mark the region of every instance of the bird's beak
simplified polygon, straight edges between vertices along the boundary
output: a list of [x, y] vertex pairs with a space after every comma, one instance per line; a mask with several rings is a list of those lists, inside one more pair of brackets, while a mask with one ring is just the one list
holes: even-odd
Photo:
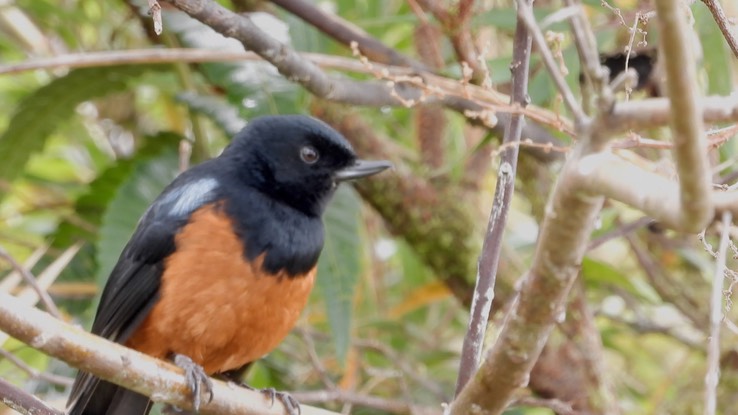
[[335, 181], [338, 182], [347, 181], [369, 176], [381, 172], [388, 168], [392, 167], [392, 165], [389, 161], [381, 160], [357, 160], [354, 164], [338, 171], [335, 175]]

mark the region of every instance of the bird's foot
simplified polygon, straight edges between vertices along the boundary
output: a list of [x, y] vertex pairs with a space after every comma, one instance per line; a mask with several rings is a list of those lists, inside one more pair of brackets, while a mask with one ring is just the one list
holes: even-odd
[[174, 363], [185, 371], [186, 382], [192, 394], [192, 401], [193, 409], [198, 413], [201, 402], [201, 391], [204, 391], [209, 394], [208, 404], [213, 398], [213, 384], [209, 377], [201, 366], [192, 361], [192, 359], [185, 355], [179, 354], [174, 354]]
[[288, 393], [280, 391], [276, 391], [274, 388], [263, 388], [265, 389], [257, 390], [271, 400], [271, 405], [274, 405], [275, 398], [279, 400], [284, 406], [286, 410], [289, 415], [300, 415], [301, 409], [298, 401]]
[[287, 392], [278, 391], [273, 388], [258, 389], [250, 386], [244, 383], [239, 383], [239, 385], [253, 391], [259, 392], [265, 396], [270, 402], [273, 407], [275, 400], [279, 400], [283, 405], [289, 415], [301, 415], [301, 410], [299, 402]]

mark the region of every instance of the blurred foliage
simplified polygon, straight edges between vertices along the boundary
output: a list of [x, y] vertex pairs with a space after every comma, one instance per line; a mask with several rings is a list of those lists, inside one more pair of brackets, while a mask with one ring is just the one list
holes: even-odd
[[[86, 245], [50, 290], [70, 319], [87, 327], [94, 310], [93, 292], [100, 287], [146, 206], [177, 173], [190, 147], [195, 161], [218, 153], [247, 120], [262, 114], [306, 113], [313, 97], [262, 62], [141, 65], [27, 71], [0, 76], [0, 245], [22, 262], [40, 245], [50, 244], [47, 256], [34, 269], [38, 271], [78, 240]], [[377, 214], [365, 207], [353, 189], [343, 188], [326, 214], [327, 242], [321, 258], [318, 288], [296, 332], [249, 373], [251, 384], [303, 391], [326, 389], [326, 377], [341, 388], [432, 407], [451, 397], [468, 314], [401, 235], [389, 235]], [[695, 237], [640, 229], [633, 234], [650, 263], [646, 265], [628, 241], [617, 236], [590, 252], [581, 272], [606, 351], [606, 368], [625, 413], [700, 413], [704, 372], [705, 327], [695, 325], [688, 306], [676, 306], [672, 295], [688, 297], [692, 286], [704, 285], [712, 270], [709, 256]], [[28, 21], [0, 19], [0, 64], [65, 53], [164, 47], [241, 48], [180, 12], [165, 12], [163, 37], [152, 36], [143, 1], [19, 0], [0, 7], [0, 15], [17, 11]], [[464, 137], [472, 134], [464, 118], [449, 111], [443, 137], [446, 166], [434, 172], [419, 161], [414, 108], [363, 108], [355, 110], [369, 121], [379, 135], [391, 137], [403, 160], [424, 178], [456, 184], [462, 180], [464, 166], [483, 146]], [[330, 0], [319, 3], [405, 55], [416, 56], [414, 30], [419, 21], [406, 0], [367, 1]], [[507, 91], [515, 10], [510, 0], [480, 2], [469, 24], [486, 53], [493, 83], [499, 90]], [[514, 282], [530, 262], [539, 218], [532, 212], [541, 197], [530, 177], [521, 175], [500, 270], [502, 277]], [[704, 5], [696, 1], [692, 7], [701, 48], [700, 74], [706, 93], [727, 94], [735, 89], [737, 63]], [[298, 18], [270, 4], [261, 5], [278, 19], [267, 20], [268, 30], [298, 50], [347, 57], [352, 53]], [[623, 52], [630, 34], [615, 13], [595, 0], [584, 2], [602, 52]], [[0, 357], [0, 375], [53, 402], [63, 402], [65, 389], [31, 377]], [[550, 78], [534, 54], [529, 93], [534, 104], [563, 111]], [[476, 231], [481, 239], [491, 204], [494, 169], [488, 169], [478, 194], [462, 201], [479, 218]], [[16, 342], [10, 340], [1, 346], [38, 370], [71, 376], [73, 371]], [[546, 29], [562, 34], [560, 64], [568, 69], [567, 82], [579, 92], [577, 55], [566, 24], [556, 23]], [[637, 213], [615, 204], [606, 206], [595, 238], [617, 233], [621, 226], [639, 218]], [[736, 333], [724, 330], [725, 377], [720, 394], [725, 405], [736, 400], [736, 369], [727, 358], [735, 352]], [[440, 42], [444, 74], [459, 76], [460, 70], [450, 43]], [[611, 1], [630, 25], [637, 11], [647, 11], [642, 1]], [[539, 21], [562, 7], [559, 1], [536, 1]], [[657, 30], [652, 20], [635, 39], [653, 48]], [[714, 154], [717, 161], [733, 162], [737, 142], [731, 141]], [[648, 273], [657, 270], [674, 290], [665, 293]], [[663, 161], [664, 154], [644, 148], [641, 157]], [[515, 408], [509, 414], [551, 413], [541, 409]], [[539, 166], [549, 181], [556, 175], [555, 166]], [[318, 371], [307, 350], [313, 346], [323, 369]], [[226, 7], [238, 8], [245, 2], [221, 0]], [[385, 413], [356, 407], [352, 413]], [[695, 298], [706, 309], [707, 296]], [[0, 271], [10, 271], [8, 265], [0, 262]]]

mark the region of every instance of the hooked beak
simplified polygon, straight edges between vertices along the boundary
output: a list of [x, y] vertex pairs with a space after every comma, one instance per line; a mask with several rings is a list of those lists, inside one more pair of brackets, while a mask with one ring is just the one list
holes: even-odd
[[338, 171], [334, 177], [336, 182], [352, 180], [369, 176], [381, 172], [388, 168], [392, 167], [392, 165], [389, 161], [381, 160], [357, 160], [354, 164]]

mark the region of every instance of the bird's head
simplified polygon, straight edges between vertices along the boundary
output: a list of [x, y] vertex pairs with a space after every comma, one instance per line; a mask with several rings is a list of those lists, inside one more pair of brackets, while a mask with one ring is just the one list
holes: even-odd
[[284, 115], [255, 118], [237, 135], [221, 157], [235, 158], [236, 175], [247, 184], [277, 200], [309, 215], [319, 216], [340, 182], [364, 177], [378, 173], [392, 166], [388, 161], [368, 161], [358, 159], [352, 147], [342, 135], [323, 122], [311, 117], [299, 115]]

